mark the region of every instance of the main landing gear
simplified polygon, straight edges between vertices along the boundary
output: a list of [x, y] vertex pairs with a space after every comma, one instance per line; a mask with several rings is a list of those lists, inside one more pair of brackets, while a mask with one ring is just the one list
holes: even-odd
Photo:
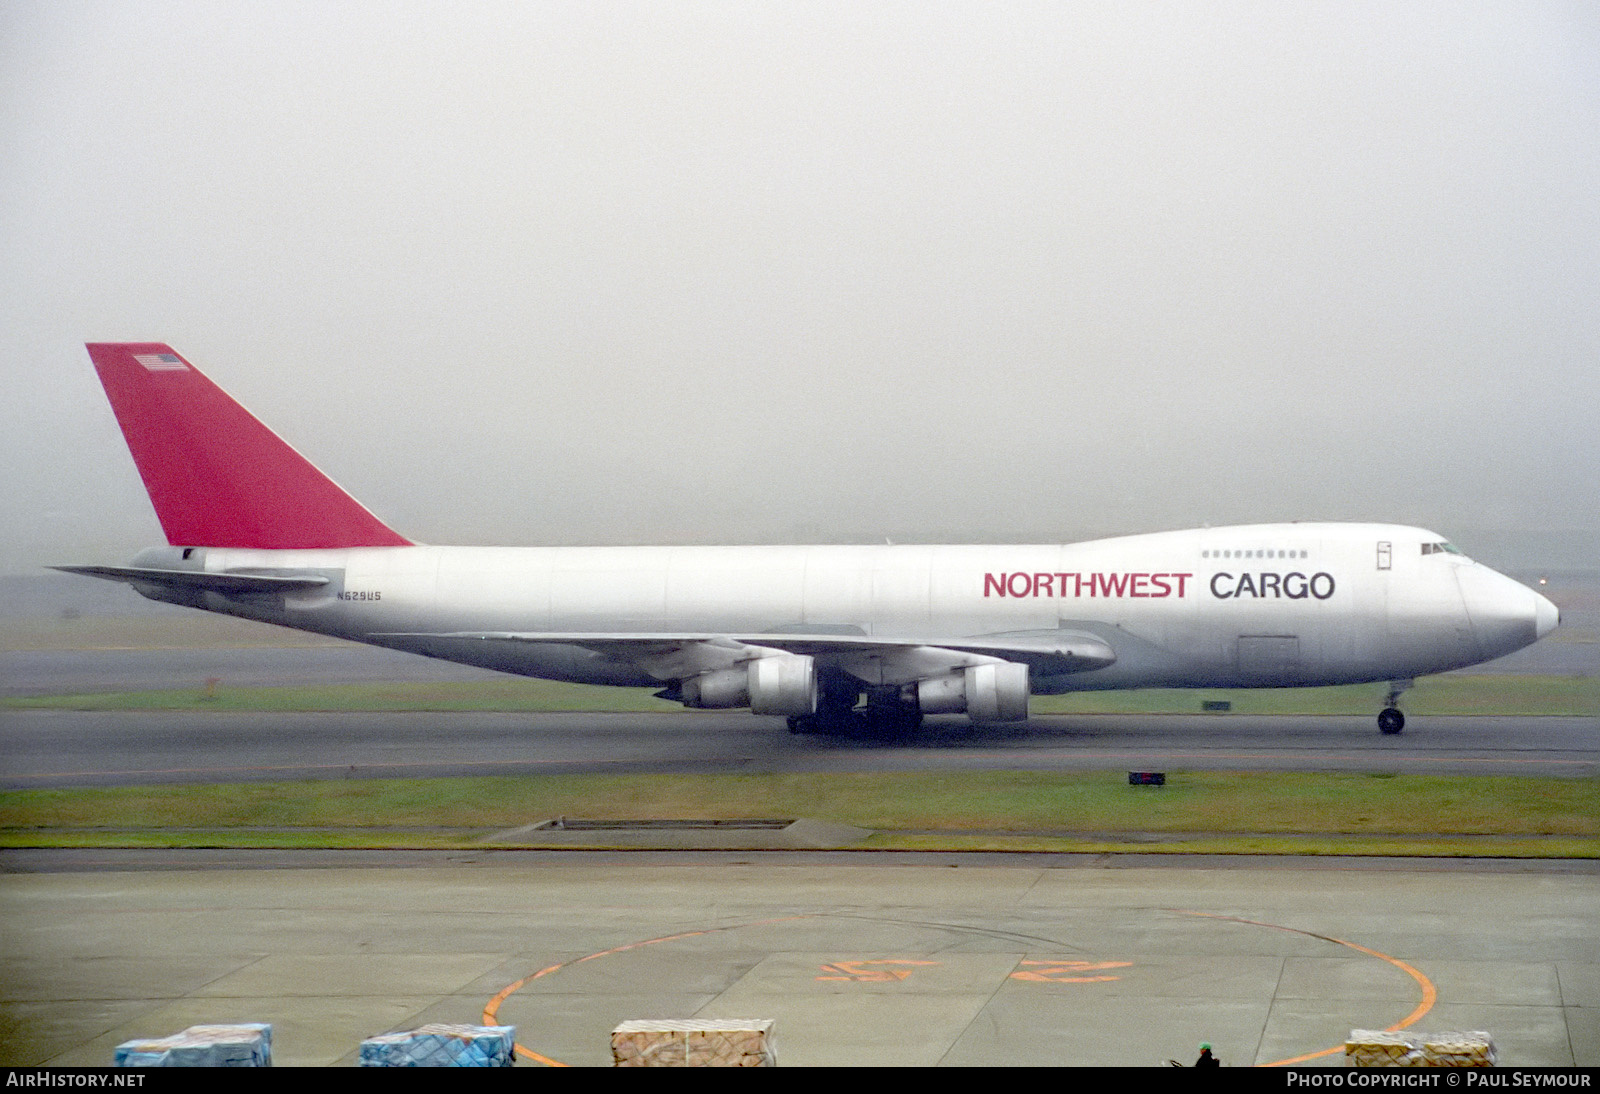
[[1386, 735], [1397, 735], [1404, 729], [1405, 717], [1398, 707], [1399, 696], [1406, 690], [1413, 686], [1413, 681], [1408, 679], [1391, 682], [1384, 709], [1378, 715], [1377, 722], [1380, 732]]
[[791, 733], [831, 735], [872, 739], [897, 739], [914, 733], [922, 724], [923, 714], [915, 704], [905, 702], [898, 687], [869, 688], [865, 708], [854, 708], [860, 692], [852, 683], [824, 678], [819, 680], [819, 694], [816, 714], [788, 717], [788, 727]]
[[849, 678], [834, 674], [819, 674], [817, 706], [814, 714], [787, 717], [789, 732], [796, 734], [853, 735], [862, 723], [853, 709], [859, 696], [859, 688]]

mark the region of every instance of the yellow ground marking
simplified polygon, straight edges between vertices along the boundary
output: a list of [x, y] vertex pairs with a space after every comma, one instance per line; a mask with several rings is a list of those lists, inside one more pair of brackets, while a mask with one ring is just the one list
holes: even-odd
[[[569, 961], [550, 965], [501, 989], [486, 1005], [481, 1016], [484, 1025], [498, 1025], [497, 1014], [503, 1002], [527, 984], [571, 966], [653, 945], [750, 927], [815, 918], [815, 913], [774, 918], [686, 932], [625, 944]], [[1423, 973], [1400, 959], [1347, 940], [1300, 929], [1237, 917], [1173, 908], [1179, 914], [1281, 930], [1336, 944], [1382, 960], [1406, 972], [1422, 987], [1421, 1001], [1403, 1020], [1384, 1028], [1391, 1032], [1407, 1028], [1428, 1013], [1437, 1001], [1437, 989]], [[1039, 973], [1020, 971], [1010, 976], [1021, 981], [1055, 979], [1051, 971], [1088, 971], [1131, 966], [1132, 962], [1024, 961], [1020, 964], [1044, 966]], [[885, 959], [874, 961], [843, 961], [822, 968], [851, 972], [867, 965], [936, 965], [940, 962]], [[1324, 1050], [1259, 1065], [1265, 1067], [1294, 1065], [1345, 1051], [1343, 1044]], [[546, 1066], [557, 1067], [572, 1066], [536, 1052], [519, 1043], [514, 1045], [515, 1054]], [[903, 979], [913, 970], [882, 970], [882, 980]], [[1114, 977], [1067, 978], [1065, 982], [1093, 982], [1118, 979]], [[869, 979], [864, 976], [817, 977], [818, 980]]]
[[[484, 1008], [482, 1019], [484, 1025], [497, 1025], [498, 1010], [504, 1001], [526, 984], [571, 966], [652, 945], [754, 926], [811, 918], [808, 914], [733, 924], [727, 926], [687, 932], [625, 944], [569, 961], [548, 966], [507, 986], [494, 996]], [[540, 1054], [518, 1043], [513, 1046], [516, 1054], [550, 1067], [565, 1067], [572, 1066]]]
[[[1422, 989], [1421, 999], [1416, 1008], [1402, 1020], [1384, 1028], [1389, 1032], [1405, 1029], [1420, 1019], [1431, 1010], [1437, 1000], [1437, 991], [1433, 984], [1423, 973], [1402, 960], [1356, 943], [1330, 936], [1294, 928], [1236, 917], [1177, 909], [1182, 914], [1275, 929], [1298, 934], [1343, 946], [1387, 962], [1410, 975]], [[1343, 1052], [1342, 1045], [1303, 1055], [1258, 1065], [1263, 1067], [1289, 1066]]]

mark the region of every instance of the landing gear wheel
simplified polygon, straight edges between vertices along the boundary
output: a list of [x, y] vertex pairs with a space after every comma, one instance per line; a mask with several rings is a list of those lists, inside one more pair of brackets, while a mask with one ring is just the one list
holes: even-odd
[[819, 674], [817, 703], [813, 713], [787, 717], [788, 730], [793, 734], [812, 734], [828, 736], [849, 736], [855, 733], [859, 718], [854, 710], [859, 694], [859, 685], [851, 678], [839, 673]]
[[809, 734], [828, 736], [851, 736], [856, 735], [862, 716], [849, 708], [819, 707], [815, 714], [790, 716], [787, 720], [790, 733], [798, 735]]
[[1378, 716], [1378, 727], [1383, 734], [1392, 735], [1400, 733], [1405, 726], [1405, 717], [1398, 707], [1399, 696], [1414, 685], [1412, 679], [1391, 680], [1384, 708]]
[[881, 740], [897, 740], [914, 734], [921, 726], [923, 719], [921, 711], [914, 707], [869, 708], [865, 713], [865, 730], [868, 737]]

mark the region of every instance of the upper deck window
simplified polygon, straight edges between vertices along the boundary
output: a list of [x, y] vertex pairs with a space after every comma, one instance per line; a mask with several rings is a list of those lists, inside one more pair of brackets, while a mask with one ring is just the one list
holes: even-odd
[[[1302, 549], [1256, 549], [1252, 550], [1216, 549], [1206, 549], [1201, 552], [1202, 558], [1217, 559], [1252, 558], [1279, 559], [1309, 558], [1309, 551]], [[1431, 553], [1429, 545], [1424, 545], [1424, 553]]]

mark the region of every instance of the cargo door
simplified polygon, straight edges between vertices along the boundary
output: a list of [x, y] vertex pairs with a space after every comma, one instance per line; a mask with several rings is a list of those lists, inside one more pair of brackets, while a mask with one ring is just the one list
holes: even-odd
[[1301, 672], [1300, 638], [1296, 635], [1240, 635], [1237, 646], [1237, 662], [1240, 678], [1253, 684], [1284, 684], [1296, 682]]

